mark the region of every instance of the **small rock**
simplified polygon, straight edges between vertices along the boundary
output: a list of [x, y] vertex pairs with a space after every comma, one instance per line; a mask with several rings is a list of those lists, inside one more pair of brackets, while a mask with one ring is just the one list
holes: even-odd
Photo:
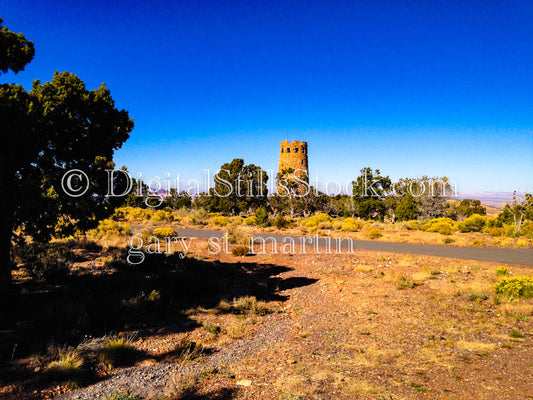
[[236, 385], [248, 387], [249, 386], [253, 383], [252, 382], [251, 380], [242, 379], [244, 380], [240, 380], [236, 382]]

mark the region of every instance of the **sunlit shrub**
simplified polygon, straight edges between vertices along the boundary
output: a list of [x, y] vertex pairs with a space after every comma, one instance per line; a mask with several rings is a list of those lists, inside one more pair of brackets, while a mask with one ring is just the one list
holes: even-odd
[[173, 217], [171, 212], [164, 210], [156, 210], [151, 217], [151, 220], [156, 221], [172, 221]]
[[367, 236], [371, 239], [373, 240], [381, 237], [382, 236], [382, 232], [378, 229], [373, 228], [369, 230]]
[[421, 226], [422, 229], [431, 232], [437, 232], [444, 235], [449, 235], [457, 229], [457, 222], [449, 218], [436, 218], [428, 221]]
[[157, 228], [152, 231], [152, 235], [158, 238], [162, 239], [168, 237], [177, 237], [179, 233], [175, 230], [171, 228], [167, 227], [162, 227], [164, 228]]
[[505, 266], [500, 266], [495, 269], [495, 272], [497, 276], [505, 276], [509, 275], [509, 271], [507, 267]]
[[484, 228], [487, 218], [478, 214], [473, 214], [465, 220], [458, 225], [458, 229], [462, 232], [480, 232]]
[[213, 216], [210, 221], [213, 225], [220, 226], [225, 226], [229, 223], [229, 219], [228, 217], [220, 216]]
[[341, 229], [344, 231], [350, 232], [354, 232], [358, 231], [362, 228], [362, 224], [361, 221], [355, 219], [350, 217], [346, 218], [342, 221]]
[[301, 221], [301, 225], [306, 227], [313, 228], [318, 228], [318, 227], [321, 222], [328, 222], [330, 223], [334, 220], [328, 214], [324, 213], [319, 213], [321, 214], [314, 215], [307, 219], [305, 219]]
[[288, 227], [290, 223], [290, 220], [286, 218], [282, 215], [279, 215], [273, 220], [272, 225], [279, 229], [284, 229]]
[[255, 225], [255, 216], [251, 216], [246, 218], [243, 220], [244, 225], [251, 226], [251, 225]]
[[106, 219], [101, 221], [100, 220], [98, 227], [94, 229], [89, 231], [88, 234], [93, 237], [98, 238], [113, 236], [122, 236], [127, 235], [131, 233], [131, 227], [128, 225], [121, 225], [117, 222], [111, 219]]
[[523, 276], [518, 277], [504, 278], [499, 281], [495, 286], [496, 293], [513, 298], [529, 298], [533, 297], [533, 277]]

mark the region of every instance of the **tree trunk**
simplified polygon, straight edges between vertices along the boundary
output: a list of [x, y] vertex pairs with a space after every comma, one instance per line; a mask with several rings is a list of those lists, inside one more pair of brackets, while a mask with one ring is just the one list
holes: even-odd
[[4, 208], [3, 206], [0, 212], [0, 292], [7, 292], [11, 286], [11, 249], [12, 227], [11, 219]]

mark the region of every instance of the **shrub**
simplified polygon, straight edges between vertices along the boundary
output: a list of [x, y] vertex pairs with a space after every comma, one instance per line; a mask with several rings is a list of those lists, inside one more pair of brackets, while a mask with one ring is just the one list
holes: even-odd
[[320, 223], [323, 222], [327, 222], [331, 223], [333, 220], [328, 214], [324, 213], [319, 213], [321, 214], [314, 215], [307, 219], [305, 219], [301, 221], [301, 225], [304, 226], [311, 228], [318, 228]]
[[228, 217], [220, 216], [216, 216], [211, 218], [211, 223], [217, 226], [225, 226], [229, 223], [229, 219]]
[[453, 231], [457, 229], [457, 222], [449, 218], [436, 218], [428, 221], [422, 225], [422, 229], [431, 232], [437, 232], [444, 235], [450, 235]]
[[128, 366], [134, 363], [136, 356], [136, 352], [131, 339], [120, 337], [118, 338], [109, 338], [104, 342], [99, 359], [101, 363], [108, 368], [113, 368], [121, 366]]
[[153, 209], [133, 208], [128, 208], [128, 219], [135, 220], [149, 220], [155, 211]]
[[223, 235], [223, 240], [229, 244], [234, 244], [247, 245], [251, 242], [252, 238], [244, 233], [241, 228], [233, 224], [228, 224], [226, 228], [226, 232], [224, 236]]
[[371, 239], [373, 240], [381, 237], [382, 236], [382, 232], [378, 229], [377, 229], [374, 228], [369, 230], [367, 236]]
[[467, 298], [468, 301], [475, 301], [479, 302], [487, 300], [489, 297], [489, 295], [487, 293], [483, 292], [473, 292], [469, 294]]
[[453, 243], [456, 241], [452, 238], [448, 237], [444, 239], [443, 242], [447, 244]]
[[163, 227], [165, 228], [157, 228], [152, 231], [153, 236], [162, 239], [169, 237], [175, 237], [179, 236], [177, 231], [173, 229], [168, 227]]
[[331, 223], [327, 221], [323, 221], [318, 224], [318, 229], [330, 229], [332, 228], [332, 224]]
[[234, 310], [240, 313], [244, 313], [245, 311], [249, 311], [257, 315], [264, 315], [269, 311], [265, 303], [261, 301], [257, 301], [256, 297], [252, 296], [246, 296], [234, 299], [232, 305]]
[[151, 220], [156, 221], [172, 221], [173, 217], [172, 213], [168, 211], [164, 210], [158, 210], [154, 212], [151, 218]]
[[409, 230], [421, 230], [423, 225], [421, 221], [417, 220], [413, 220], [405, 222], [402, 226], [406, 229]]
[[244, 224], [249, 226], [254, 225], [255, 225], [255, 220], [256, 222], [255, 216], [252, 216], [245, 218], [243, 221]]
[[121, 225], [115, 221], [111, 219], [107, 219], [100, 221], [98, 227], [89, 231], [88, 234], [93, 237], [100, 238], [110, 236], [120, 236], [127, 235], [131, 233], [131, 227], [128, 225]]
[[473, 214], [464, 221], [457, 226], [461, 232], [481, 232], [485, 224], [487, 218], [478, 214]]
[[238, 247], [234, 247], [231, 252], [232, 255], [238, 257], [243, 257], [247, 255], [249, 251], [249, 248], [246, 246], [236, 246]]
[[521, 236], [527, 237], [529, 238], [533, 238], [533, 221], [528, 221], [523, 223], [519, 232]]
[[78, 373], [83, 364], [83, 359], [78, 352], [72, 349], [63, 349], [59, 351], [57, 359], [47, 364], [45, 368], [45, 372], [53, 375], [57, 375], [62, 377], [66, 377]]
[[291, 222], [282, 215], [278, 215], [274, 220], [272, 223], [272, 225], [279, 229], [284, 229], [288, 227], [290, 223]]
[[518, 330], [519, 329], [513, 328], [510, 333], [509, 335], [513, 338], [523, 338], [523, 334]]
[[492, 227], [488, 229], [487, 233], [491, 236], [495, 237], [499, 236], [503, 236], [505, 233], [505, 228], [501, 227]]
[[415, 287], [416, 285], [416, 283], [411, 279], [413, 278], [407, 278], [402, 276], [397, 283], [396, 289], [398, 290], [402, 290], [406, 288], [410, 288], [411, 289]]
[[191, 224], [196, 225], [207, 225], [207, 220], [208, 220], [210, 216], [209, 215], [204, 209], [201, 209], [189, 215], [189, 219]]
[[349, 232], [354, 232], [358, 231], [362, 228], [362, 224], [360, 221], [350, 217], [349, 217], [347, 218], [346, 218], [342, 221], [341, 230]]
[[507, 276], [509, 275], [509, 271], [507, 267], [505, 266], [500, 266], [495, 269], [495, 272], [497, 276]]
[[267, 211], [265, 207], [260, 207], [256, 210], [255, 215], [255, 225], [262, 227], [264, 227], [268, 226], [268, 215]]
[[521, 277], [504, 278], [499, 281], [495, 286], [496, 293], [507, 296], [511, 298], [529, 298], [533, 297], [533, 277], [523, 276], [519, 276]]

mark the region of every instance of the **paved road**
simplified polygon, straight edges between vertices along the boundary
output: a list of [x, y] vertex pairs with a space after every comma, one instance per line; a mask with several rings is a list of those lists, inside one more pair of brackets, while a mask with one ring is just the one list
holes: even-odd
[[[398, 253], [405, 253], [441, 257], [486, 261], [491, 261], [512, 264], [533, 265], [533, 249], [482, 248], [428, 245], [359, 240], [344, 239], [341, 241], [334, 238], [301, 237], [270, 234], [254, 234], [255, 237], [263, 238], [268, 245], [267, 238], [271, 238], [281, 244], [289, 242], [291, 237], [297, 246], [304, 242], [308, 253], [317, 249], [323, 253], [329, 249], [334, 253], [338, 251], [338, 247], [340, 241], [341, 253], [347, 253], [352, 247], [355, 251], [362, 250], [380, 251]], [[221, 231], [186, 229], [178, 229], [179, 234], [188, 237], [199, 237], [203, 238], [222, 237], [225, 232]], [[266, 245], [266, 252], [270, 251], [271, 246]]]

